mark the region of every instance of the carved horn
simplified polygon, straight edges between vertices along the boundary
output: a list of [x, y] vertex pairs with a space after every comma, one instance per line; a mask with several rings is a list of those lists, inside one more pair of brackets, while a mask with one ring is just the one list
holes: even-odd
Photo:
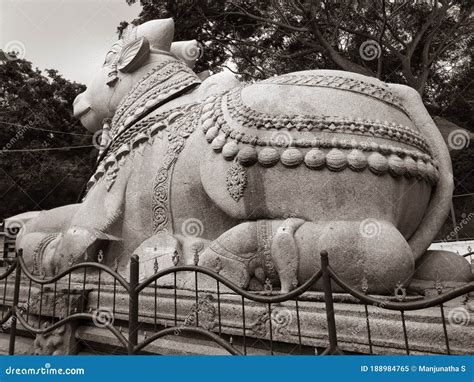
[[144, 37], [149, 41], [150, 48], [159, 50], [170, 51], [170, 50], [174, 35], [174, 22], [172, 18], [166, 19], [152, 20], [144, 23], [139, 26], [137, 32], [137, 37]]

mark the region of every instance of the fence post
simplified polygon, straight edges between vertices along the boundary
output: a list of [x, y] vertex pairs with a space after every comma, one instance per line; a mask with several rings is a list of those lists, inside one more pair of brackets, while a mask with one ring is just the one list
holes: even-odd
[[136, 255], [132, 255], [130, 262], [130, 273], [129, 314], [129, 335], [128, 354], [134, 354], [134, 348], [138, 342], [138, 326], [139, 304], [139, 295], [136, 291], [136, 288], [139, 282], [139, 257]]
[[320, 254], [321, 260], [321, 265], [323, 284], [324, 296], [326, 311], [328, 329], [329, 345], [326, 349], [322, 354], [324, 355], [331, 354], [342, 354], [338, 347], [337, 340], [337, 334], [336, 329], [334, 309], [333, 294], [331, 284], [331, 278], [328, 269], [329, 264], [328, 255], [327, 251], [323, 250]]
[[17, 309], [19, 301], [19, 296], [21, 280], [21, 267], [19, 259], [22, 255], [22, 250], [20, 249], [17, 254], [16, 259], [16, 269], [14, 289], [13, 300], [11, 310], [12, 308], [12, 313], [10, 330], [9, 349], [9, 355], [14, 355], [15, 351], [16, 332], [17, 326]]

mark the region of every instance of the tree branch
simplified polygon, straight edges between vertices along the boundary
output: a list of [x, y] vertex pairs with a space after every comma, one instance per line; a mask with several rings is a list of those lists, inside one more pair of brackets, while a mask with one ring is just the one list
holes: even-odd
[[245, 17], [248, 17], [255, 20], [259, 21], [263, 23], [269, 24], [280, 27], [282, 28], [300, 32], [307, 32], [311, 31], [307, 28], [301, 27], [297, 27], [284, 23], [267, 19], [251, 14], [247, 12], [228, 12], [225, 14], [229, 15], [233, 15]]
[[349, 71], [355, 72], [361, 74], [370, 76], [374, 76], [374, 74], [371, 70], [353, 62], [347, 59], [334, 49], [330, 43], [325, 39], [319, 28], [316, 15], [314, 12], [314, 7], [312, 7], [310, 20], [311, 20], [310, 26], [313, 33], [317, 38], [319, 42], [325, 49], [325, 50], [335, 64], [344, 70]]
[[417, 32], [412, 40], [407, 47], [407, 55], [410, 60], [413, 54], [421, 39], [431, 25], [435, 22], [437, 18], [446, 13], [449, 6], [447, 2], [440, 8], [435, 6], [428, 17], [426, 21]]

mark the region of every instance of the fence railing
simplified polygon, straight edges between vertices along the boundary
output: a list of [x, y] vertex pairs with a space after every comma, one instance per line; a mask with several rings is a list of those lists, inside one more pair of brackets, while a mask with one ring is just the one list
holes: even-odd
[[[394, 301], [368, 295], [364, 289], [358, 290], [346, 282], [331, 268], [326, 250], [321, 252], [321, 269], [302, 285], [286, 294], [278, 294], [272, 291], [271, 285], [266, 284], [265, 293], [247, 292], [213, 270], [195, 265], [175, 266], [159, 271], [155, 265], [155, 274], [143, 281], [139, 282], [139, 257], [131, 256], [129, 282], [113, 269], [97, 262], [86, 262], [75, 265], [51, 278], [43, 278], [32, 274], [28, 269], [20, 251], [15, 258], [8, 261], [8, 267], [0, 277], [4, 282], [2, 315], [0, 322], [2, 326], [9, 322], [9, 354], [14, 354], [18, 323], [27, 331], [34, 335], [44, 335], [72, 322], [94, 321], [98, 317], [95, 313], [101, 309], [101, 292], [104, 287], [104, 279], [108, 277], [108, 287], [113, 289], [112, 306], [107, 306], [115, 316], [117, 291], [120, 287], [128, 297], [128, 334], [114, 326], [114, 319], [103, 324], [117, 339], [129, 354], [138, 354], [158, 339], [171, 335], [190, 334], [208, 339], [234, 355], [247, 354], [251, 337], [246, 319], [246, 300], [266, 306], [268, 317], [262, 324], [268, 325], [265, 336], [270, 354], [274, 354], [274, 325], [272, 318], [274, 304], [291, 302], [295, 305], [298, 348], [301, 354], [302, 342], [299, 305], [303, 294], [318, 282], [322, 285], [326, 316], [328, 344], [322, 354], [344, 354], [339, 348], [335, 316], [333, 282], [364, 305], [369, 352], [373, 354], [373, 344], [371, 338], [371, 325], [368, 306], [373, 305], [383, 309], [400, 312], [406, 353], [410, 354], [405, 312], [439, 306], [447, 355], [451, 353], [443, 303], [474, 291], [474, 281], [448, 291], [438, 290], [438, 295], [413, 301], [402, 296]], [[226, 334], [222, 322], [221, 301], [223, 286], [240, 298], [241, 323], [240, 346], [234, 345], [232, 335]], [[217, 308], [215, 325], [208, 327], [200, 325], [200, 293], [199, 280], [202, 275], [214, 280]], [[191, 315], [181, 319], [178, 314], [178, 295], [177, 274], [184, 272], [194, 277], [194, 307]], [[140, 319], [140, 298], [146, 289], [153, 291], [154, 301], [153, 334], [139, 341]], [[172, 317], [166, 317], [166, 322], [171, 322], [171, 326], [158, 324], [160, 319], [158, 312], [158, 281], [171, 276], [173, 280], [169, 289], [173, 295]], [[85, 312], [89, 285], [93, 285], [97, 295], [96, 311]], [[56, 311], [56, 298], [60, 294], [66, 298], [65, 309], [60, 315]], [[13, 295], [7, 297], [8, 280], [15, 271]], [[53, 305], [43, 306], [43, 298], [46, 293], [52, 296]], [[73, 296], [81, 296], [75, 306], [71, 304]], [[27, 301], [20, 301], [20, 294], [25, 297]], [[94, 277], [94, 283], [88, 279], [88, 275]]]

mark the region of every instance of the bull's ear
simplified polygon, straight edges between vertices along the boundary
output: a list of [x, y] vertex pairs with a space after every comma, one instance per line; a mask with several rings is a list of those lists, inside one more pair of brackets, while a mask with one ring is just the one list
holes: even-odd
[[124, 73], [132, 72], [140, 67], [145, 62], [149, 55], [150, 49], [148, 40], [144, 37], [141, 37], [127, 44], [123, 47], [117, 62], [117, 69]]

